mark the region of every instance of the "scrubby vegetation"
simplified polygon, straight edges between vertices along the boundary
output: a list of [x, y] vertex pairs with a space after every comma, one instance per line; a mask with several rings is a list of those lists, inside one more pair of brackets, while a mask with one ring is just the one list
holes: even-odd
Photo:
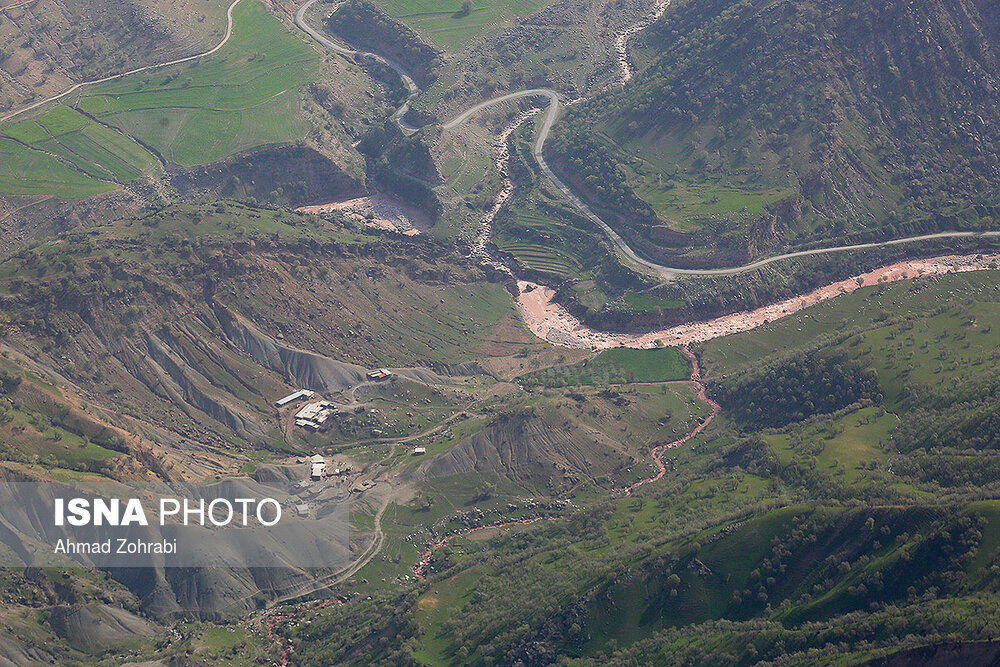
[[[710, 402], [683, 349], [557, 349], [531, 335], [516, 315], [511, 276], [470, 258], [465, 243], [500, 181], [476, 124], [448, 132], [359, 119], [346, 134], [332, 120], [353, 113], [345, 90], [318, 76], [324, 60], [251, 0], [235, 16], [255, 29], [205, 61], [87, 89], [80, 99], [2, 128], [0, 185], [20, 194], [92, 194], [168, 170], [174, 186], [240, 199], [156, 207], [100, 225], [78, 226], [0, 256], [0, 478], [214, 480], [229, 484], [304, 476], [305, 455], [321, 451], [344, 474], [295, 487], [305, 503], [317, 492], [350, 497], [353, 553], [372, 556], [312, 600], [263, 609], [278, 596], [301, 594], [286, 573], [252, 573], [245, 586], [201, 572], [117, 573], [123, 585], [92, 572], [0, 571], [4, 654], [59, 663], [383, 665], [851, 665], [905, 651], [917, 661], [945, 645], [957, 662], [991, 652], [1000, 626], [1000, 375], [1000, 274], [991, 270], [865, 288], [740, 334], [693, 346]], [[679, 3], [644, 37], [635, 80], [569, 109], [551, 159], [645, 255], [690, 264], [734, 263], [786, 246], [869, 240], [948, 226], [982, 228], [997, 215], [990, 177], [998, 167], [994, 77], [998, 24], [983, 0], [940, 3], [707, 0]], [[531, 151], [535, 128], [527, 122], [511, 139], [513, 196], [495, 222], [493, 241], [518, 274], [550, 283], [576, 316], [611, 329], [656, 326], [757, 306], [910, 254], [988, 248], [983, 238], [795, 260], [740, 276], [655, 282], [621, 265], [606, 236], [539, 178]], [[399, 59], [430, 87], [423, 112], [517, 85], [552, 85], [571, 93], [602, 87], [611, 50], [583, 56], [571, 36], [608, 42], [600, 31], [637, 11], [636, 3], [559, 2], [521, 22], [544, 3], [527, 0], [438, 4], [352, 0], [337, 7], [325, 26], [353, 45]], [[340, 212], [312, 216], [286, 210], [317, 198], [359, 197], [369, 186], [403, 198], [442, 226], [414, 237], [378, 231]], [[277, 408], [274, 400], [300, 386], [336, 403], [333, 419], [313, 432], [294, 427], [294, 405]], [[332, 168], [319, 144], [348, 136], [353, 167]], [[72, 628], [110, 625], [127, 640], [89, 643]], [[272, 152], [302, 134], [308, 114], [323, 128], [277, 160]], [[484, 114], [487, 129], [509, 122], [528, 102]], [[370, 103], [391, 106], [406, 94], [395, 82]], [[258, 164], [218, 161], [254, 146]], [[246, 611], [251, 621], [225, 626], [225, 615]], [[370, 381], [369, 368], [392, 368], [388, 379]], [[211, 622], [181, 617], [182, 602]]]
[[345, 39], [354, 48], [377, 53], [401, 64], [421, 87], [425, 87], [435, 80], [441, 62], [437, 51], [423, 41], [407, 26], [394, 20], [371, 2], [364, 0], [350, 0], [338, 6], [325, 22], [326, 30]]
[[[987, 4], [972, 0], [947, 5], [916, 5], [906, 2], [865, 2], [844, 6], [805, 1], [719, 0], [705, 3], [679, 3], [643, 36], [653, 59], [634, 84], [608, 92], [568, 113], [552, 145], [556, 165], [599, 205], [617, 209], [620, 229], [650, 256], [705, 264], [731, 262], [777, 248], [869, 230], [893, 237], [921, 229], [983, 228], [991, 225], [997, 203], [983, 180], [997, 166], [1000, 120], [990, 102], [1000, 44]], [[617, 160], [617, 169], [600, 168], [601, 180], [588, 182], [579, 165], [601, 165], [610, 156]], [[635, 211], [635, 192], [655, 209], [659, 223]], [[582, 141], [578, 137], [603, 137], [603, 141]]]
[[[941, 446], [937, 439], [957, 423], [987, 427], [991, 419], [973, 420], [954, 408], [981, 396], [975, 406], [985, 417], [995, 379], [989, 364], [974, 362], [990, 343], [998, 293], [992, 272], [869, 288], [750, 332], [707, 344], [700, 354], [723, 408], [723, 416], [706, 434], [667, 454], [665, 478], [631, 498], [591, 502], [553, 522], [496, 535], [486, 548], [471, 542], [455, 543], [435, 554], [430, 580], [409, 607], [418, 627], [395, 664], [414, 660], [458, 664], [523, 663], [620, 664], [799, 664], [854, 663], [929, 643], [989, 641], [995, 613], [997, 541], [989, 536], [998, 518], [995, 447], [973, 435], [964, 448]], [[959, 644], [956, 656], [987, 649], [975, 644]], [[353, 657], [358, 664], [376, 654]]]

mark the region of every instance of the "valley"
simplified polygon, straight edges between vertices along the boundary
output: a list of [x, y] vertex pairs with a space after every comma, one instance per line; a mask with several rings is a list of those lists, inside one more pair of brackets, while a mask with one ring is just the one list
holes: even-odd
[[[7, 603], [0, 662], [82, 665], [398, 665], [863, 664], [904, 651], [989, 651], [997, 621], [997, 387], [998, 245], [989, 201], [937, 201], [957, 180], [934, 181], [923, 153], [907, 156], [906, 169], [927, 179], [904, 192], [867, 157], [869, 136], [845, 142], [846, 125], [885, 111], [832, 109], [820, 176], [777, 149], [778, 136], [746, 144], [740, 119], [688, 113], [708, 102], [671, 96], [678, 110], [652, 108], [667, 85], [685, 86], [698, 63], [727, 62], [712, 31], [750, 13], [759, 24], [732, 52], [763, 44], [769, 54], [807, 18], [832, 35], [855, 34], [856, 20], [804, 0], [685, 3], [574, 0], [458, 3], [445, 9], [406, 0], [289, 3], [238, 0], [204, 8], [217, 24], [134, 69], [67, 78], [0, 117], [0, 216], [5, 241], [0, 271], [0, 484], [138, 482], [288, 489], [287, 512], [318, 519], [329, 503], [347, 507], [349, 565], [325, 567], [108, 569], [40, 566], [26, 556], [41, 536], [32, 522], [14, 522], [9, 538], [26, 568], [0, 568], [0, 595]], [[941, 59], [987, 63], [994, 34], [976, 2], [961, 1], [974, 37]], [[728, 169], [732, 141], [755, 147], [743, 157], [774, 178], [780, 158], [795, 182], [767, 184]], [[942, 8], [924, 23], [937, 44], [956, 14]], [[989, 167], [991, 119], [980, 119], [978, 165]], [[810, 155], [804, 129], [787, 127], [787, 141]], [[933, 139], [917, 103], [906, 123]], [[989, 83], [948, 74], [951, 91]], [[890, 6], [858, 15], [921, 17]], [[704, 67], [709, 87], [736, 74]], [[825, 98], [847, 107], [852, 97], [839, 89]], [[876, 150], [889, 163], [903, 142]], [[875, 94], [883, 108], [899, 91]]]

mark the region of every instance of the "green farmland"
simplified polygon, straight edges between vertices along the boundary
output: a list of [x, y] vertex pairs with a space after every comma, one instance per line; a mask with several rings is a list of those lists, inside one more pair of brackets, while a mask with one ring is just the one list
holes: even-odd
[[537, 210], [518, 207], [509, 212], [503, 212], [498, 220], [498, 228], [495, 241], [499, 249], [515, 256], [527, 269], [551, 275], [558, 279], [580, 279], [586, 271], [578, 247], [578, 237], [575, 245], [573, 237], [578, 231]]
[[581, 363], [536, 371], [524, 376], [520, 379], [526, 386], [539, 385], [551, 387], [637, 383], [652, 383], [685, 380], [690, 376], [690, 364], [676, 348], [663, 348], [644, 350], [624, 348], [616, 348], [602, 352], [592, 359]]
[[477, 35], [505, 21], [529, 15], [548, 4], [550, 0], [475, 0], [469, 13], [463, 16], [460, 10], [462, 6], [461, 0], [450, 0], [444, 3], [437, 0], [376, 0], [376, 4], [387, 13], [417, 31], [425, 41], [445, 50], [456, 51]]
[[308, 125], [299, 112], [300, 88], [318, 76], [320, 57], [291, 33], [257, 1], [242, 2], [235, 10], [233, 35], [225, 47], [209, 58], [159, 70], [147, 71], [85, 89], [74, 108], [61, 103], [34, 119], [16, 121], [0, 128], [0, 193], [87, 196], [115, 188], [119, 184], [156, 172], [160, 168], [153, 150], [170, 163], [187, 166], [211, 163], [257, 146], [298, 140], [308, 133]]

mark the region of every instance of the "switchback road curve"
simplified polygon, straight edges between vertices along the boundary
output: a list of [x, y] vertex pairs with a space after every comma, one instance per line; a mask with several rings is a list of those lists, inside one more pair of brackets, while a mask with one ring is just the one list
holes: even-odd
[[421, 90], [406, 70], [399, 64], [379, 54], [352, 49], [338, 44], [310, 26], [305, 19], [305, 15], [308, 11], [318, 0], [309, 0], [296, 11], [294, 18], [295, 24], [303, 31], [322, 45], [342, 55], [365, 57], [380, 63], [390, 68], [400, 76], [408, 92], [408, 96], [403, 105], [396, 110], [393, 117], [403, 129], [410, 131], [418, 129], [406, 123], [403, 117], [409, 109], [410, 102]]
[[[789, 252], [757, 260], [741, 266], [719, 268], [697, 269], [670, 267], [646, 259], [637, 254], [615, 230], [596, 214], [549, 167], [544, 157], [544, 146], [558, 117], [560, 109], [560, 97], [556, 91], [546, 88], [536, 88], [504, 94], [479, 103], [443, 123], [441, 128], [448, 130], [458, 127], [479, 112], [493, 106], [518, 99], [543, 96], [549, 102], [532, 151], [542, 173], [586, 217], [599, 227], [627, 259], [663, 279], [671, 279], [679, 275], [724, 276], [750, 272], [776, 262], [801, 257], [853, 251], [939, 239], [954, 238], [1000, 237], [1000, 231], [946, 231], [883, 241]], [[395, 112], [394, 117], [405, 130], [417, 130], [402, 120], [413, 98], [419, 93], [419, 88], [402, 66], [377, 54], [347, 48], [329, 39], [307, 24], [304, 14], [319, 0], [309, 0], [295, 13], [295, 21], [298, 27], [322, 44], [339, 53], [369, 57], [385, 64], [400, 75], [409, 92], [408, 100]], [[640, 29], [630, 28], [616, 38], [615, 49], [623, 48], [628, 38], [653, 22], [645, 19], [639, 22]], [[669, 3], [659, 0], [653, 4], [653, 20], [663, 14]], [[632, 74], [625, 58], [621, 80], [628, 81]]]

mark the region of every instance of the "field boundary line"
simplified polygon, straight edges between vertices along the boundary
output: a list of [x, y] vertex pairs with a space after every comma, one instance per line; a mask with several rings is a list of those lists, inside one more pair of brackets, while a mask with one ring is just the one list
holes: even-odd
[[210, 56], [217, 52], [227, 44], [233, 34], [233, 12], [235, 8], [242, 0], [233, 0], [227, 10], [227, 28], [222, 40], [213, 48], [205, 52], [163, 63], [148, 65], [125, 72], [97, 79], [77, 83], [61, 93], [31, 104], [18, 110], [0, 116], [0, 125], [18, 116], [63, 98], [82, 88], [101, 83], [112, 81], [143, 72], [184, 63]]

